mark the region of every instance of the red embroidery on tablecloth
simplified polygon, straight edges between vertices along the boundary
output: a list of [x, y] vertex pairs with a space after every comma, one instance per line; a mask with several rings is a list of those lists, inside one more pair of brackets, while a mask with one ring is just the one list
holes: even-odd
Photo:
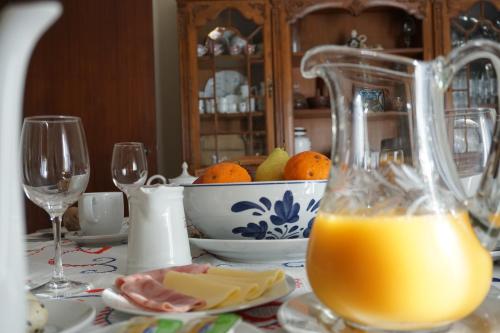
[[294, 279], [295, 281], [295, 285], [296, 289], [302, 288], [303, 287], [303, 283], [301, 279], [300, 278], [296, 278]]
[[77, 251], [82, 252], [89, 254], [101, 254], [107, 251], [113, 247], [111, 246], [103, 246], [105, 247], [97, 248], [87, 248], [87, 249], [80, 247], [76, 248]]
[[95, 289], [87, 290], [86, 293], [100, 293], [105, 289], [103, 288], [97, 288]]
[[[86, 248], [76, 247], [71, 249], [67, 249], [63, 251], [62, 255], [64, 255], [75, 252], [82, 252], [88, 254], [101, 254], [111, 249], [113, 247], [109, 246], [102, 246], [104, 247], [96, 248], [90, 248], [84, 249]], [[86, 264], [74, 265], [63, 263], [63, 266], [68, 267], [83, 267], [92, 266], [95, 264]], [[54, 265], [54, 259], [52, 258], [48, 260], [48, 264], [50, 265]]]
[[52, 247], [52, 245], [46, 245], [40, 248], [35, 249], [27, 250], [27, 256], [32, 256], [37, 254], [41, 252], [46, 248], [48, 247]]

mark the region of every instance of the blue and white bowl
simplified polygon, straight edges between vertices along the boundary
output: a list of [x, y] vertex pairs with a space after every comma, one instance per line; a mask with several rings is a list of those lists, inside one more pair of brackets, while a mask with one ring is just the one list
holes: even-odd
[[187, 219], [206, 236], [213, 239], [285, 239], [308, 238], [317, 211], [326, 186], [327, 180], [319, 181], [290, 181], [206, 184], [200, 184], [184, 185], [184, 206]]

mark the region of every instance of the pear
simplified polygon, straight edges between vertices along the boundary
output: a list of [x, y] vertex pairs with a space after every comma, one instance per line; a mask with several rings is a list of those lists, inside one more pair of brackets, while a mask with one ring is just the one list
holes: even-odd
[[286, 164], [289, 159], [289, 155], [284, 149], [280, 148], [275, 148], [267, 158], [267, 159], [258, 166], [256, 172], [255, 181], [268, 181], [281, 180], [283, 179], [284, 169]]

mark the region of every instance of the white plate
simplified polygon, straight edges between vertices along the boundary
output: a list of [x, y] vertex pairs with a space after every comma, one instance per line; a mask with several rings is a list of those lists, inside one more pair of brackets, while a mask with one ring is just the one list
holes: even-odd
[[208, 239], [190, 238], [190, 242], [199, 248], [207, 251], [224, 260], [248, 263], [281, 262], [301, 260], [305, 260], [305, 256], [308, 242], [308, 238], [292, 239], [270, 240], [228, 240]]
[[96, 313], [94, 308], [89, 304], [82, 302], [70, 300], [41, 300], [42, 304], [48, 309], [48, 320], [43, 333], [66, 333], [81, 332], [83, 328], [89, 325], [94, 319]]
[[[284, 329], [291, 333], [328, 333], [355, 332], [362, 333], [366, 331], [347, 329], [343, 321], [334, 315], [320, 303], [313, 293], [307, 293], [288, 300], [280, 307], [277, 317], [279, 322]], [[500, 332], [500, 293], [497, 288], [491, 287], [490, 292], [479, 308], [466, 318], [454, 323], [446, 333], [475, 333], [482, 332], [489, 333]]]
[[500, 250], [496, 249], [496, 250], [490, 252], [493, 260], [494, 261], [500, 260]]
[[[120, 323], [114, 324], [109, 326], [90, 331], [87, 333], [121, 333], [123, 328], [129, 323], [127, 322], [122, 322]], [[250, 324], [245, 322], [241, 322], [235, 327], [234, 328], [234, 332], [237, 333], [262, 333], [262, 331], [256, 327]]]
[[[247, 78], [238, 72], [233, 70], [222, 70], [215, 73], [216, 87], [216, 97], [224, 97], [231, 94], [237, 94], [237, 89], [239, 86], [247, 83]], [[214, 81], [211, 77], [207, 82], [204, 89], [204, 97], [213, 97], [213, 87]]]
[[84, 235], [79, 231], [75, 232], [70, 232], [65, 235], [65, 239], [70, 240], [82, 245], [88, 245], [105, 244], [112, 243], [125, 242], [128, 238], [128, 232], [122, 232], [118, 234], [108, 235], [94, 235], [92, 236], [88, 235]]
[[152, 311], [146, 310], [135, 305], [123, 296], [114, 287], [105, 289], [102, 294], [102, 299], [104, 304], [116, 310], [131, 314], [138, 315], [152, 316], [172, 318], [192, 318], [202, 316], [222, 313], [239, 311], [268, 303], [286, 296], [290, 294], [295, 288], [295, 282], [293, 278], [287, 275], [284, 283], [280, 283], [269, 290], [260, 297], [249, 302], [236, 306], [226, 307], [217, 309], [202, 311], [196, 311], [181, 313], [178, 312], [172, 313]]

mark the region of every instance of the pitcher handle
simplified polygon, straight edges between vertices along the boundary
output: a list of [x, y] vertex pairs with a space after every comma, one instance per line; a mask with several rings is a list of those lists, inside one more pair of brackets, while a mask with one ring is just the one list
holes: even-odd
[[159, 174], [157, 174], [152, 176], [147, 180], [146, 185], [151, 185], [154, 181], [158, 180], [160, 183], [161, 184], [167, 184], [167, 181], [165, 177]]
[[[486, 166], [481, 179], [479, 188], [473, 198], [467, 198], [458, 178], [450, 150], [444, 151], [447, 145], [439, 144], [443, 158], [445, 159], [443, 169], [444, 177], [459, 200], [463, 202], [471, 214], [475, 229], [480, 231], [480, 240], [484, 247], [491, 250], [495, 246], [500, 230], [500, 127], [496, 123]], [[436, 70], [436, 80], [443, 93], [447, 90], [455, 74], [469, 63], [479, 59], [488, 59], [493, 64], [498, 81], [500, 74], [500, 44], [487, 40], [474, 40], [454, 49], [443, 62], [437, 61], [437, 66], [443, 66], [440, 70]], [[444, 111], [436, 123], [436, 130], [441, 144], [445, 132]], [[497, 88], [500, 93], [500, 84], [497, 84]], [[498, 116], [498, 109], [494, 113]], [[442, 102], [444, 107], [444, 98]]]

